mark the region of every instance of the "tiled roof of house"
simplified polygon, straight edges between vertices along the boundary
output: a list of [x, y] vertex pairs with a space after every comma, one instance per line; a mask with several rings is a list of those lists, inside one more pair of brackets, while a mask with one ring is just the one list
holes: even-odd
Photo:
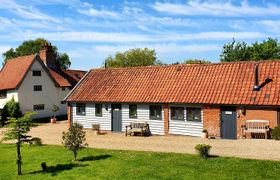
[[[32, 55], [28, 56], [23, 56], [16, 58], [8, 60], [0, 72], [0, 90], [5, 90], [14, 89], [18, 88], [18, 87], [24, 78], [26, 73], [27, 73], [32, 63], [36, 58], [36, 55]], [[59, 68], [50, 68], [45, 66], [41, 60], [41, 62], [47, 72], [58, 86], [63, 87], [68, 87], [75, 86], [79, 80], [78, 77], [74, 78], [70, 75], [68, 75], [68, 72], [72, 72], [72, 70], [62, 70]], [[81, 77], [87, 72], [83, 71], [73, 70], [80, 75], [78, 76]]]
[[7, 62], [4, 66], [0, 72], [0, 90], [1, 90], [8, 89], [6, 90], [12, 89], [16, 89], [18, 86], [22, 81], [25, 76], [26, 72], [27, 73], [30, 66], [34, 60], [35, 59], [35, 55], [32, 55], [28, 56], [24, 56], [12, 59], [7, 61]]
[[78, 82], [81, 78], [82, 80], [82, 78], [86, 73], [86, 71], [78, 70], [64, 70], [62, 71], [73, 79], [77, 81]]
[[258, 63], [259, 71], [259, 82], [263, 87], [258, 91], [253, 91], [254, 83], [254, 67], [257, 62], [246, 62], [224, 63], [201, 65], [180, 65], [125, 68], [92, 69], [74, 90], [68, 96], [66, 100], [70, 102], [116, 102], [145, 103], [179, 103], [202, 104], [254, 105], [280, 105], [280, 61], [261, 61]]

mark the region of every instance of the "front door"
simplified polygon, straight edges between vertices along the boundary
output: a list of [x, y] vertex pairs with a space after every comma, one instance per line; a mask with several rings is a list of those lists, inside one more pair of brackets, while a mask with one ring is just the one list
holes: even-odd
[[122, 117], [121, 108], [121, 104], [113, 104], [111, 105], [112, 109], [112, 115], [111, 113], [112, 119], [111, 117], [112, 123], [111, 123], [112, 125], [112, 131], [115, 132], [121, 132], [122, 128]]
[[237, 119], [236, 111], [236, 107], [221, 107], [221, 138], [226, 139], [237, 139], [237, 126], [236, 117]]

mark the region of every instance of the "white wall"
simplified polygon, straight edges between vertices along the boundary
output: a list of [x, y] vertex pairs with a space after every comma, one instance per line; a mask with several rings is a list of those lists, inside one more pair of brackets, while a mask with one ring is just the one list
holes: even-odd
[[[20, 107], [23, 113], [27, 111], [33, 111], [33, 105], [39, 104], [43, 104], [45, 105], [45, 109], [44, 110], [36, 111], [38, 115], [34, 116], [35, 118], [46, 117], [50, 117], [52, 114], [51, 108], [54, 104], [58, 106], [60, 109], [56, 114], [57, 115], [63, 115], [67, 114], [66, 108], [66, 104], [61, 104], [61, 102], [64, 98], [70, 91], [69, 88], [65, 88], [65, 91], [62, 91], [62, 88], [56, 87], [52, 79], [51, 78], [43, 68], [41, 64], [40, 64], [38, 60], [35, 60], [32, 66], [28, 72], [26, 76], [18, 90], [18, 100], [20, 104]], [[34, 85], [42, 85], [42, 91], [34, 91], [33, 88]], [[40, 70], [41, 72], [41, 76], [33, 76], [32, 73], [33, 70]]]
[[7, 97], [5, 98], [0, 98], [0, 109], [2, 109], [8, 101], [10, 101], [13, 97], [15, 101], [18, 102], [18, 94], [17, 90], [8, 90], [7, 93]]

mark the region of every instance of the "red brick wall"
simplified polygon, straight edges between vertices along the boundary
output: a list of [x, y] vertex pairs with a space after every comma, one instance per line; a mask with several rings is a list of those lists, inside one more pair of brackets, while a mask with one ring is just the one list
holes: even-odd
[[210, 136], [220, 137], [220, 107], [216, 106], [210, 107], [212, 106], [204, 106], [203, 109], [203, 128], [206, 129], [207, 129], [209, 137]]
[[71, 107], [69, 103], [67, 103], [67, 113], [68, 125], [69, 129], [71, 125]]
[[168, 104], [164, 104], [163, 106], [164, 114], [164, 135], [168, 135], [169, 133], [169, 108]]

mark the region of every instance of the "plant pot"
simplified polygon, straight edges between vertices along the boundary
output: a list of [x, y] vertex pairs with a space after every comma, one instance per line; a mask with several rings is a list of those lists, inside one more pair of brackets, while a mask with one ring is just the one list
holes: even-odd
[[208, 138], [208, 133], [206, 132], [202, 132], [201, 134], [201, 138], [205, 139]]
[[51, 123], [54, 124], [56, 123], [57, 119], [55, 118], [51, 118]]

